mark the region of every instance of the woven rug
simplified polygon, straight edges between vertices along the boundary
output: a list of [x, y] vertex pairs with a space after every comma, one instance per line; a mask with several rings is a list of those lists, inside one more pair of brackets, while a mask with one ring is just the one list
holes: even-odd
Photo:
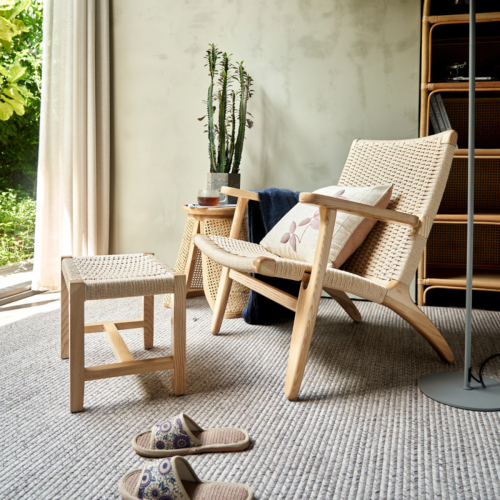
[[[167, 417], [186, 412], [204, 427], [221, 426], [244, 427], [253, 439], [249, 449], [240, 453], [208, 454], [188, 458], [201, 478], [246, 483], [254, 489], [256, 499], [437, 499], [500, 498], [500, 414], [472, 412], [446, 407], [426, 398], [418, 389], [418, 378], [429, 372], [462, 369], [464, 310], [431, 308], [425, 310], [447, 338], [458, 360], [451, 366], [444, 365], [419, 335], [387, 308], [366, 302], [356, 302], [363, 316], [363, 323], [354, 324], [333, 301], [323, 298], [299, 400], [291, 402], [284, 397], [283, 388], [292, 323], [268, 327], [247, 326], [242, 320], [226, 320], [219, 336], [210, 335], [211, 312], [204, 298], [188, 299], [187, 323], [188, 364], [186, 396], [173, 397], [170, 372], [123, 377], [85, 383], [85, 412], [69, 414], [68, 361], [59, 359], [59, 311], [41, 313], [3, 327], [0, 331], [1, 450], [0, 499], [119, 499], [117, 482], [128, 469], [141, 466], [145, 460], [134, 453], [129, 443], [134, 435]], [[500, 352], [499, 312], [475, 311], [473, 319], [473, 354], [474, 368], [491, 353]], [[155, 348], [148, 352], [142, 350], [140, 330], [128, 330], [122, 335], [136, 358], [168, 355], [170, 342], [170, 311], [161, 306], [161, 297], [156, 297]], [[140, 317], [140, 298], [87, 302], [86, 321]], [[104, 334], [86, 335], [86, 365], [100, 365], [114, 360]], [[500, 361], [492, 361], [485, 373], [494, 377], [500, 374]]]

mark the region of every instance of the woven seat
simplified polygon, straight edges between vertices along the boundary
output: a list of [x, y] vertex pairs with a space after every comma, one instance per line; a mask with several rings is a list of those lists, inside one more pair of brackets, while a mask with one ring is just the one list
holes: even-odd
[[94, 300], [140, 296], [163, 294], [173, 292], [173, 276], [174, 270], [154, 256], [149, 254], [127, 254], [123, 255], [114, 255], [83, 257], [75, 257], [63, 260], [62, 271], [67, 282], [82, 280], [85, 284], [85, 300]]
[[268, 251], [260, 245], [245, 241], [217, 236], [197, 235], [194, 240], [196, 245], [203, 253], [216, 262], [230, 268], [246, 273], [251, 273], [255, 272], [253, 262], [255, 258], [261, 256], [271, 258], [276, 261], [276, 271], [275, 276], [289, 279], [301, 282], [304, 272], [311, 270], [312, 266], [303, 262], [282, 258]]
[[[81, 257], [62, 257], [61, 268], [61, 359], [70, 358], [70, 412], [83, 411], [84, 391], [85, 381], [158, 371], [172, 370], [173, 392], [177, 395], [184, 394], [186, 385], [186, 301], [186, 278], [184, 274], [178, 273], [151, 254], [133, 254]], [[172, 293], [174, 298], [171, 316], [171, 347], [172, 355], [149, 359], [135, 360], [121, 336], [118, 330], [133, 329], [143, 329], [144, 349], [153, 348], [154, 332], [154, 295]], [[84, 323], [85, 301], [92, 300], [124, 298], [125, 297], [142, 297], [143, 305], [143, 318], [90, 323]], [[85, 367], [85, 333], [105, 332], [116, 359], [116, 363], [97, 366]]]
[[[457, 138], [456, 132], [449, 131], [418, 139], [394, 141], [354, 140], [339, 182], [340, 186], [371, 186], [393, 184], [392, 196], [387, 209], [383, 209], [314, 193], [301, 193], [298, 201], [319, 207], [320, 225], [313, 264], [291, 260], [269, 252], [261, 246], [229, 238], [198, 236], [194, 240], [199, 249], [210, 258], [223, 266], [212, 325], [212, 334], [220, 331], [228, 296], [233, 280], [296, 312], [285, 383], [285, 394], [291, 400], [298, 395], [306, 364], [322, 290], [330, 294], [355, 321], [361, 321], [361, 315], [347, 293], [351, 293], [389, 307], [414, 327], [444, 361], [452, 362], [453, 355], [447, 343], [435, 326], [410, 298], [409, 287], [413, 279], [443, 195], [454, 154]], [[340, 270], [334, 269], [328, 260], [337, 210], [378, 220], [366, 239], [344, 264]], [[224, 188], [221, 192], [239, 197], [231, 234], [239, 234], [239, 227], [249, 201], [259, 201], [258, 193]], [[250, 273], [302, 281], [298, 299], [251, 276]]]
[[[215, 236], [197, 235], [194, 242], [203, 253], [216, 262], [242, 273], [255, 273], [254, 259], [258, 257], [272, 258], [276, 263], [274, 277], [284, 278], [301, 282], [305, 273], [311, 271], [312, 265], [302, 262], [283, 258], [270, 252], [260, 245], [244, 241]], [[362, 295], [366, 298], [377, 303], [382, 303], [387, 293], [386, 287], [366, 278], [340, 270], [335, 269], [330, 266], [326, 270], [324, 285], [327, 287], [358, 295]]]

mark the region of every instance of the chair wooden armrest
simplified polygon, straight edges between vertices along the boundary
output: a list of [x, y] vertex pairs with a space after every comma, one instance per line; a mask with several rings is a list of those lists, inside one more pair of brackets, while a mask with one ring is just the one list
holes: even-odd
[[237, 204], [229, 237], [235, 239], [239, 237], [243, 220], [245, 215], [248, 202], [251, 200], [259, 202], [259, 198], [258, 193], [224, 186], [221, 189], [221, 193], [238, 198]]
[[[260, 202], [258, 193], [224, 186], [220, 189], [222, 193], [231, 196], [237, 197], [238, 199], [237, 207], [231, 230], [231, 238], [237, 238], [241, 230], [241, 226], [245, 210], [249, 200]], [[275, 274], [276, 260], [262, 256], [255, 258], [253, 265], [256, 273], [274, 277]]]
[[416, 229], [420, 224], [421, 220], [417, 216], [396, 211], [377, 207], [361, 203], [354, 202], [333, 197], [314, 193], [307, 193], [305, 192], [300, 194], [299, 199], [301, 203], [309, 204], [340, 211], [364, 217], [376, 219], [385, 222], [409, 226]]
[[237, 197], [241, 199], [251, 200], [256, 201], [260, 201], [258, 193], [250, 191], [233, 188], [228, 187], [224, 185], [221, 189], [221, 193], [231, 196]]

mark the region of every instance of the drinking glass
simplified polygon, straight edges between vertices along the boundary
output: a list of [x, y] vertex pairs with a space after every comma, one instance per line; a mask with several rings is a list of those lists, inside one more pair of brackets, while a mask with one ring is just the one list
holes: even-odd
[[216, 206], [220, 203], [225, 203], [227, 199], [227, 196], [223, 194], [220, 194], [218, 190], [200, 189], [198, 193], [198, 204], [202, 206]]

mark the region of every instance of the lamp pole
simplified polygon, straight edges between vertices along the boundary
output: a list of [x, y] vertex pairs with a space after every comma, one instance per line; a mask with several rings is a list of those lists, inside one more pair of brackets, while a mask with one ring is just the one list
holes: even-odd
[[469, 39], [469, 99], [468, 122], [468, 191], [467, 246], [466, 269], [466, 321], [465, 344], [464, 375], [464, 389], [471, 390], [470, 380], [471, 378], [471, 362], [472, 334], [471, 330], [472, 322], [472, 304], [473, 258], [474, 224], [474, 200], [475, 146], [475, 83], [476, 43], [476, 17], [475, 0], [470, 0]]

